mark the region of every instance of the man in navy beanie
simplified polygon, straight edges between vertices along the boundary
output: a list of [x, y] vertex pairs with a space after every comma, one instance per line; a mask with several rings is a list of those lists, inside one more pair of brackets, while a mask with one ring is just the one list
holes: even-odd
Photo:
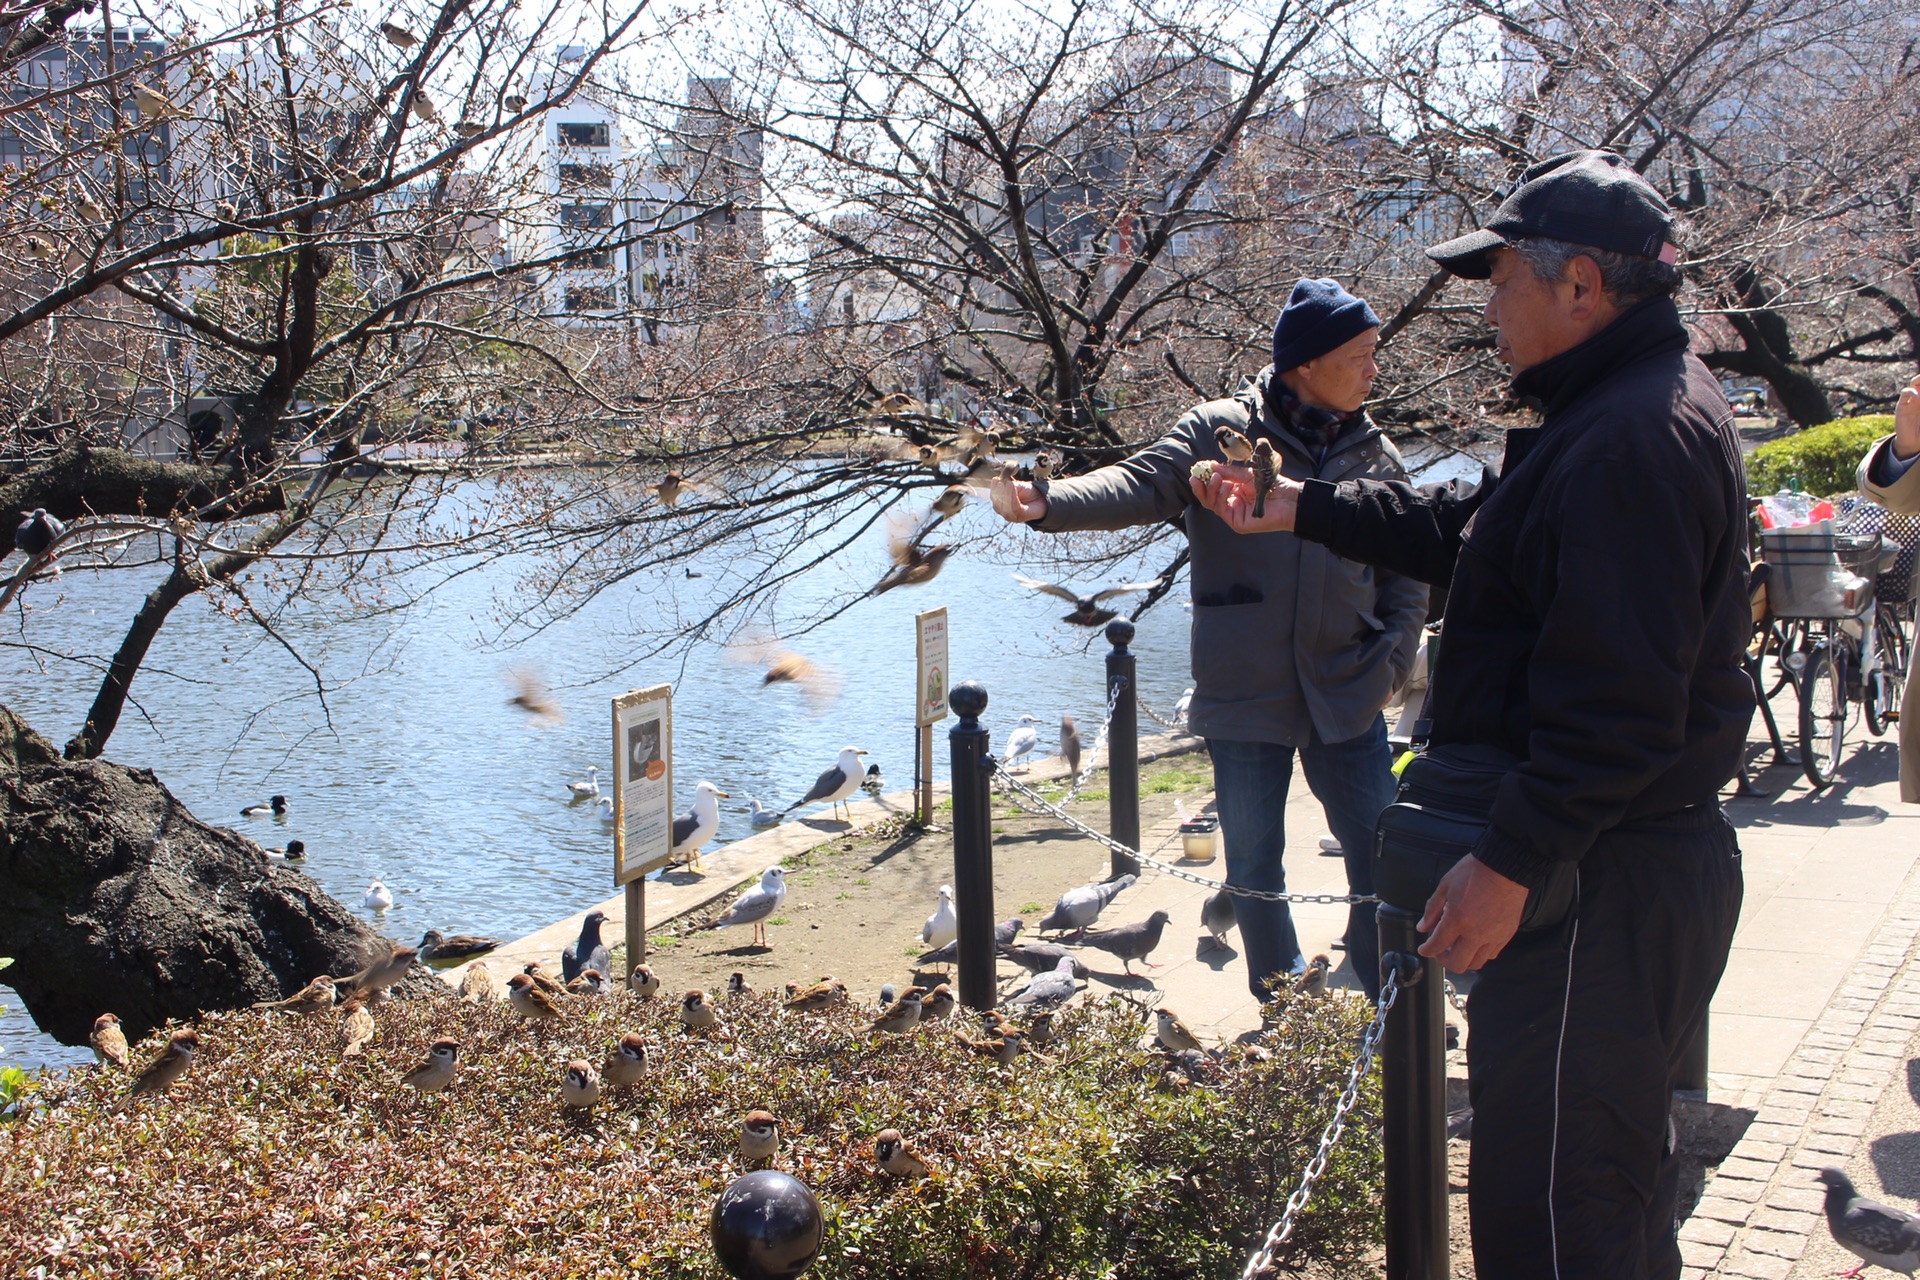
[[[1227, 398], [1198, 405], [1150, 448], [1087, 475], [1038, 485], [997, 479], [992, 500], [1002, 517], [1043, 531], [1110, 530], [1178, 519], [1189, 537], [1193, 609], [1189, 725], [1209, 744], [1230, 886], [1283, 892], [1284, 811], [1296, 754], [1342, 848], [1352, 891], [1370, 894], [1372, 827], [1395, 791], [1383, 709], [1409, 673], [1426, 615], [1427, 589], [1406, 576], [1348, 561], [1286, 532], [1244, 539], [1196, 501], [1188, 479], [1195, 461], [1221, 462], [1263, 439], [1273, 448], [1279, 473], [1297, 479], [1405, 479], [1399, 453], [1361, 409], [1375, 378], [1379, 320], [1371, 308], [1331, 279], [1301, 279], [1273, 330], [1273, 363]], [[1234, 897], [1251, 990], [1262, 999], [1306, 964], [1287, 903]], [[1379, 990], [1377, 939], [1371, 905], [1350, 910], [1346, 942], [1352, 973], [1371, 997]]]

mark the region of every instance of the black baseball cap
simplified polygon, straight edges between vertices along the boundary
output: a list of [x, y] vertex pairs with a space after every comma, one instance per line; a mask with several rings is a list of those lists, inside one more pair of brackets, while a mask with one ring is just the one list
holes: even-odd
[[1556, 156], [1525, 169], [1518, 185], [1481, 229], [1427, 249], [1425, 254], [1454, 276], [1481, 280], [1490, 276], [1490, 251], [1526, 238], [1545, 238], [1673, 263], [1678, 259], [1677, 247], [1667, 239], [1673, 216], [1664, 198], [1619, 155], [1601, 150], [1583, 150]]

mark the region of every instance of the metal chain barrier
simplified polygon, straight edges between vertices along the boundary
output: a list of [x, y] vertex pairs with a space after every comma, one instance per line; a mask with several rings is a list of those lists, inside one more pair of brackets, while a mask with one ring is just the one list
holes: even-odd
[[1315, 1183], [1324, 1171], [1331, 1152], [1342, 1134], [1348, 1114], [1357, 1103], [1361, 1082], [1371, 1069], [1389, 1012], [1396, 1000], [1400, 980], [1397, 968], [1387, 968], [1375, 1014], [1363, 1038], [1360, 1051], [1351, 1067], [1348, 1082], [1320, 1139], [1318, 1149], [1305, 1168], [1298, 1186], [1289, 1197], [1278, 1220], [1269, 1230], [1262, 1245], [1250, 1258], [1243, 1272], [1242, 1280], [1249, 1280], [1272, 1270], [1274, 1255], [1290, 1238], [1297, 1215], [1308, 1201]]
[[1158, 713], [1136, 694], [1136, 707], [1158, 725], [1172, 733], [1185, 734], [1189, 733], [1183, 716], [1177, 715], [1171, 719]]
[[[1109, 737], [1113, 714], [1124, 682], [1116, 681], [1110, 692], [1103, 719], [1096, 734], [1092, 748], [1087, 754], [1080, 772], [1075, 776], [1060, 803], [1064, 805], [1072, 803], [1094, 774]], [[1029, 807], [1005, 788], [997, 786], [1016, 806], [1035, 816], [1045, 816], [1044, 812]], [[996, 779], [1010, 776], [1002, 765], [995, 763]]]
[[1443, 979], [1445, 998], [1463, 1020], [1468, 1019], [1468, 1010], [1466, 1002], [1450, 980]]
[[1230, 885], [1204, 877], [1131, 848], [1094, 829], [1044, 798], [1030, 787], [1014, 778], [996, 761], [993, 766], [1004, 793], [1021, 809], [1036, 816], [1050, 816], [1062, 822], [1082, 836], [1165, 874], [1214, 890], [1224, 890], [1234, 896], [1264, 901], [1332, 905], [1375, 904], [1381, 900], [1372, 895], [1332, 894], [1309, 894], [1262, 890]]

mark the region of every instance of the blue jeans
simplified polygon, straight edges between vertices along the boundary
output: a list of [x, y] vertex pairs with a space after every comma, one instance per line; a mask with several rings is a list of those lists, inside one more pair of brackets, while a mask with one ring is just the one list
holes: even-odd
[[[1296, 748], [1266, 742], [1208, 739], [1214, 772], [1216, 801], [1221, 823], [1229, 885], [1284, 892], [1284, 817]], [[1357, 737], [1340, 743], [1323, 743], [1316, 732], [1299, 751], [1308, 786], [1324, 807], [1330, 829], [1342, 845], [1350, 893], [1372, 894], [1371, 860], [1377, 816], [1394, 798], [1396, 788], [1384, 716], [1377, 716], [1371, 728]], [[1304, 962], [1288, 904], [1236, 896], [1234, 904], [1248, 966], [1250, 988], [1258, 999], [1267, 1000], [1272, 975], [1292, 972]], [[1378, 997], [1378, 944], [1373, 904], [1350, 906], [1346, 936], [1347, 958], [1370, 998]]]

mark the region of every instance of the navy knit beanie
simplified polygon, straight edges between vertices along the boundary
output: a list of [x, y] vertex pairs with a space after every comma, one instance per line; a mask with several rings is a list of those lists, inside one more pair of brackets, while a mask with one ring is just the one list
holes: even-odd
[[1275, 326], [1273, 341], [1273, 365], [1276, 372], [1285, 372], [1316, 359], [1382, 322], [1366, 302], [1352, 295], [1333, 279], [1300, 278]]

